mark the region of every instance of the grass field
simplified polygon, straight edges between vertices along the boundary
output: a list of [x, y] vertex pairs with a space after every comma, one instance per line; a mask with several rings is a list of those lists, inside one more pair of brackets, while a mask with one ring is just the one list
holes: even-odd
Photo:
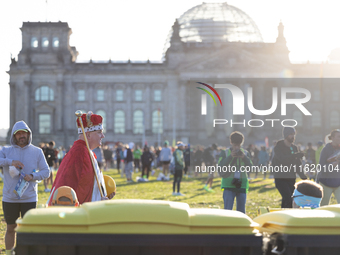
[[[172, 180], [163, 182], [156, 180], [157, 173], [149, 178], [150, 181], [145, 183], [126, 183], [126, 179], [121, 177], [116, 170], [111, 169], [111, 170], [103, 173], [111, 176], [115, 179], [117, 187], [117, 191], [115, 199], [146, 199], [184, 202], [189, 204], [191, 208], [214, 208], [218, 207], [223, 209], [223, 203], [222, 192], [220, 188], [221, 178], [214, 178], [213, 189], [215, 193], [206, 192], [203, 188], [207, 175], [203, 173], [203, 176], [196, 178], [183, 178], [181, 184], [181, 193], [185, 194], [185, 196], [172, 196]], [[280, 207], [281, 202], [281, 198], [275, 187], [274, 180], [270, 179], [264, 180], [259, 178], [254, 180], [250, 180], [250, 189], [247, 196], [246, 209], [246, 213], [251, 219], [257, 216], [257, 210], [259, 206]], [[0, 252], [4, 252], [4, 237], [6, 228], [2, 208], [2, 204], [0, 204], [0, 216], [1, 220], [0, 227]], [[45, 193], [42, 181], [38, 186], [39, 188], [39, 199], [38, 204], [45, 204], [50, 193]], [[3, 183], [1, 178], [0, 180], [0, 188], [1, 192], [0, 196], [2, 201], [2, 191]], [[139, 173], [134, 173], [134, 179], [140, 175]], [[336, 202], [333, 197], [331, 203], [335, 203]]]

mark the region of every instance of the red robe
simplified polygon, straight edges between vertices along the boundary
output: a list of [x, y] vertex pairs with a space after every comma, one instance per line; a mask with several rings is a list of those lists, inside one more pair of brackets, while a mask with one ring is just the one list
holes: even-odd
[[[75, 190], [79, 203], [81, 204], [85, 202], [91, 202], [93, 189], [94, 185], [94, 172], [88, 150], [85, 141], [81, 140], [76, 140], [70, 150], [65, 156], [62, 161], [58, 170], [56, 177], [52, 186], [52, 191], [54, 191], [61, 186], [69, 186]], [[52, 201], [53, 195], [52, 193], [49, 205], [50, 205]]]

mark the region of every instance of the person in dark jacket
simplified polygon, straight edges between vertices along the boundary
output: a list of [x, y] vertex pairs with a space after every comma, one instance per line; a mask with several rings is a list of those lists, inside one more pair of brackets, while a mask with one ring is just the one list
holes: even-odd
[[113, 151], [106, 145], [103, 150], [105, 162], [105, 171], [108, 171], [109, 168], [111, 168], [112, 159]]
[[[315, 165], [316, 161], [315, 157], [316, 153], [317, 152], [313, 149], [312, 144], [310, 141], [307, 145], [308, 147], [305, 152], [306, 164], [312, 167], [311, 165]], [[315, 176], [315, 172], [312, 172], [310, 171], [306, 173], [311, 180], [315, 180], [316, 174]]]
[[53, 184], [53, 171], [55, 168], [55, 158], [56, 160], [55, 153], [55, 148], [54, 150], [55, 143], [54, 141], [50, 141], [48, 144], [48, 147], [45, 148], [44, 153], [46, 160], [50, 169], [50, 174], [49, 178], [45, 179], [44, 180], [44, 184], [45, 188], [44, 192], [48, 192], [52, 191], [48, 188], [48, 183], [50, 180], [52, 186]]
[[[180, 192], [180, 183], [183, 175], [184, 163], [184, 158], [183, 154], [184, 144], [180, 141], [178, 141], [177, 144], [177, 148], [173, 153], [173, 155], [175, 163], [175, 170], [173, 186], [173, 191], [172, 195], [175, 196], [183, 196], [185, 195]], [[177, 183], [177, 194], [175, 191], [176, 185]]]
[[[269, 159], [269, 155], [267, 151], [266, 152], [266, 148], [265, 146], [261, 146], [261, 150], [258, 154], [258, 161], [259, 171], [261, 171], [263, 166], [267, 166], [268, 164]], [[264, 178], [265, 180], [266, 178], [266, 171], [263, 172]], [[258, 171], [256, 171], [255, 176], [255, 180], [257, 177], [257, 175]]]
[[149, 171], [150, 173], [151, 165], [153, 160], [153, 156], [148, 147], [146, 146], [145, 145], [143, 153], [141, 157], [142, 165], [142, 178], [149, 178]]
[[115, 154], [116, 154], [116, 161], [118, 173], [120, 173], [120, 168], [121, 158], [122, 150], [121, 146], [122, 147], [121, 143], [118, 143]]
[[[211, 145], [211, 147], [206, 148], [203, 153], [203, 160], [205, 164], [206, 169], [208, 169], [208, 167], [213, 166], [216, 164], [216, 157], [215, 157], [217, 153], [217, 143], [216, 145], [215, 143]], [[206, 182], [203, 188], [204, 189], [209, 192], [214, 192], [214, 190], [212, 188], [213, 181], [214, 177], [214, 172], [212, 172], [210, 171]], [[209, 184], [209, 189], [208, 187]]]
[[186, 145], [185, 144], [185, 148], [183, 152], [185, 165], [184, 170], [184, 174], [188, 176], [186, 177], [191, 177], [189, 176], [190, 172], [190, 168], [189, 170], [190, 166], [190, 144]]
[[133, 182], [132, 180], [133, 166], [132, 161], [133, 163], [133, 156], [132, 151], [134, 147], [134, 143], [130, 142], [126, 147], [126, 149], [124, 155], [124, 170], [127, 180], [127, 182]]
[[202, 165], [203, 152], [202, 149], [203, 149], [202, 147], [198, 145], [196, 148], [196, 151], [194, 153], [194, 161], [195, 173], [195, 177], [197, 177], [200, 172], [197, 172], [196, 170], [198, 166], [198, 169], [201, 169]]
[[273, 172], [274, 170], [275, 185], [282, 197], [281, 208], [292, 208], [292, 195], [295, 189], [296, 173], [304, 180], [307, 179], [301, 167], [302, 163], [301, 159], [304, 155], [304, 153], [298, 151], [297, 147], [293, 144], [295, 140], [296, 130], [292, 127], [283, 127], [283, 135], [284, 139], [277, 142], [276, 146], [274, 148], [274, 157], [272, 162]]
[[332, 141], [324, 147], [321, 152], [319, 164], [320, 164], [319, 171], [317, 179], [320, 184], [323, 188], [323, 197], [321, 202], [321, 206], [328, 205], [330, 198], [333, 192], [338, 204], [340, 201], [340, 175], [339, 171], [340, 153], [340, 129], [336, 129], [331, 132], [328, 138]]

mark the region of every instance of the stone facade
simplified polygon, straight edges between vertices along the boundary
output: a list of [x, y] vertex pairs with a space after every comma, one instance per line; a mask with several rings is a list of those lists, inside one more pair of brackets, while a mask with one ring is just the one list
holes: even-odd
[[[74, 114], [76, 110], [90, 110], [96, 113], [104, 113], [106, 121], [105, 126], [105, 142], [128, 142], [143, 143], [143, 136], [147, 142], [152, 145], [158, 141], [158, 118], [162, 119], [160, 139], [172, 141], [174, 136], [179, 140], [193, 144], [208, 144], [214, 142], [227, 145], [227, 135], [233, 130], [240, 130], [246, 134], [247, 143], [261, 141], [267, 136], [270, 140], [281, 138], [282, 126], [257, 128], [221, 125], [213, 129], [211, 121], [215, 118], [233, 119], [239, 121], [253, 119], [300, 119], [298, 128], [299, 132], [298, 141], [304, 142], [321, 140], [331, 129], [338, 125], [339, 113], [338, 104], [339, 96], [337, 79], [327, 83], [321, 81], [320, 77], [336, 78], [340, 69], [339, 64], [291, 64], [288, 57], [289, 53], [283, 33], [283, 24], [279, 25], [276, 43], [262, 43], [228, 42], [222, 43], [182, 42], [179, 33], [179, 24], [175, 22], [171, 41], [163, 62], [155, 63], [148, 61], [137, 63], [129, 61], [122, 63], [112, 61], [80, 63], [76, 62], [77, 54], [76, 48], [69, 45], [69, 39], [72, 32], [67, 23], [61, 22], [54, 23], [24, 22], [22, 28], [22, 49], [19, 54], [17, 60], [13, 59], [9, 70], [10, 80], [10, 127], [18, 120], [25, 120], [32, 129], [34, 144], [55, 140], [57, 145], [69, 146], [77, 137], [77, 132]], [[293, 82], [291, 86], [308, 88], [312, 94], [312, 98], [306, 106], [313, 116], [301, 116], [293, 106], [288, 108], [287, 116], [281, 116], [279, 108], [271, 116], [255, 116], [247, 109], [244, 116], [232, 116], [232, 99], [226, 90], [219, 90], [224, 103], [222, 107], [214, 106], [212, 100], [208, 102], [208, 115], [201, 116], [201, 91], [197, 90], [197, 82], [205, 82], [211, 84], [233, 84], [245, 91], [252, 86], [254, 95], [253, 102], [256, 109], [269, 109], [272, 103], [272, 88], [289, 86], [276, 78], [302, 78]], [[122, 111], [124, 116], [123, 125], [125, 131], [119, 131], [114, 122], [119, 120], [117, 111]], [[141, 124], [136, 113], [138, 110], [142, 111], [142, 121], [145, 127], [145, 137], [137, 126]]]

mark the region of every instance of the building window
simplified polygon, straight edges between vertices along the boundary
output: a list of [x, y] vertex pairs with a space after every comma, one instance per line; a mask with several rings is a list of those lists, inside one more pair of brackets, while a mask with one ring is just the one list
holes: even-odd
[[332, 129], [339, 128], [340, 126], [339, 117], [339, 113], [336, 111], [331, 111], [330, 118], [330, 125]]
[[78, 101], [85, 101], [85, 90], [81, 90], [83, 89], [79, 90], [78, 91]]
[[312, 119], [312, 126], [315, 127], [320, 127], [321, 125], [321, 115], [319, 111], [314, 111], [312, 114], [313, 118]]
[[133, 114], [133, 133], [136, 134], [142, 134], [143, 132], [144, 127], [143, 126], [143, 112], [140, 110], [136, 110]]
[[119, 110], [115, 112], [114, 117], [114, 131], [115, 133], [119, 133], [124, 134], [125, 132], [125, 113], [121, 110]]
[[161, 133], [163, 133], [163, 119], [162, 112], [159, 110], [155, 110], [157, 111], [153, 111], [152, 116], [152, 132], [156, 134]]
[[332, 97], [333, 101], [339, 101], [339, 91], [338, 90], [334, 90], [330, 93], [332, 93]]
[[53, 40], [53, 46], [54, 48], [58, 48], [59, 46], [59, 38], [58, 37], [54, 37]]
[[42, 134], [50, 134], [51, 132], [51, 115], [49, 114], [39, 114], [39, 133]]
[[42, 40], [42, 47], [46, 48], [47, 47], [49, 46], [49, 42], [47, 37], [43, 37]]
[[136, 90], [135, 93], [135, 101], [142, 101], [142, 90]]
[[303, 117], [301, 112], [299, 111], [294, 111], [293, 114], [293, 119], [297, 121], [298, 123], [298, 125], [296, 125], [301, 127], [303, 124]]
[[95, 113], [98, 115], [102, 116], [103, 120], [103, 123], [102, 124], [104, 129], [103, 132], [106, 132], [106, 112], [102, 110], [99, 110]]
[[104, 90], [97, 90], [97, 101], [104, 101]]
[[32, 37], [31, 42], [31, 47], [33, 48], [37, 48], [38, 46], [38, 39], [36, 37]]
[[123, 101], [124, 99], [124, 95], [123, 90], [117, 90], [116, 93], [116, 101]]
[[312, 119], [312, 127], [314, 132], [318, 132], [321, 131], [321, 115], [319, 111], [314, 111], [312, 114], [313, 118]]
[[162, 99], [162, 95], [161, 90], [155, 90], [154, 93], [154, 101], [161, 101]]
[[35, 92], [35, 101], [54, 101], [54, 91], [50, 88], [47, 86], [40, 86]]

